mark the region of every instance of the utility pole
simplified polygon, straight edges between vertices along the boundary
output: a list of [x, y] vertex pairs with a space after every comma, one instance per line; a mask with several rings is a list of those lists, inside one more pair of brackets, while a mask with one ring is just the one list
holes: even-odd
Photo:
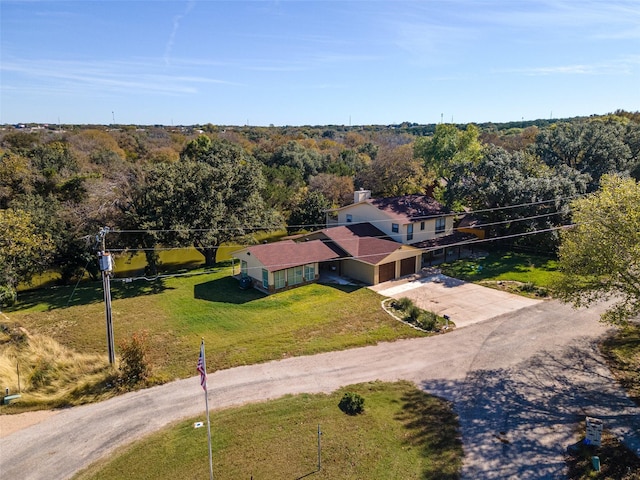
[[110, 231], [109, 227], [102, 227], [98, 235], [97, 239], [101, 246], [101, 251], [98, 252], [98, 256], [99, 264], [102, 275], [105, 305], [106, 327], [107, 344], [108, 350], [109, 362], [111, 365], [115, 364], [115, 352], [111, 303], [110, 280], [113, 268], [113, 262], [110, 253], [106, 252], [105, 243], [105, 236]]

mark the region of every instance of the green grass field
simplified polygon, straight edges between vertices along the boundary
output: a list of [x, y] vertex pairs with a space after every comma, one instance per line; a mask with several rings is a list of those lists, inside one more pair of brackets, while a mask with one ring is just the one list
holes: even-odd
[[[217, 480], [234, 479], [299, 479], [306, 476], [317, 479], [413, 479], [436, 478], [445, 480], [458, 478], [462, 460], [462, 450], [457, 419], [448, 402], [428, 395], [406, 381], [392, 384], [373, 382], [347, 387], [332, 394], [288, 396], [278, 400], [231, 409], [211, 412], [214, 476]], [[180, 422], [139, 442], [81, 473], [76, 479], [143, 479], [208, 478], [209, 470], [207, 433], [206, 428], [194, 429], [194, 421], [206, 421], [204, 415]], [[338, 402], [346, 391], [359, 393], [365, 400], [365, 413], [355, 416], [348, 416], [338, 409]], [[317, 425], [321, 426], [321, 470], [317, 472], [318, 462]]]
[[[381, 296], [366, 288], [313, 284], [268, 296], [254, 290], [240, 290], [237, 281], [229, 276], [231, 267], [224, 266], [212, 271], [193, 271], [188, 274], [149, 282], [142, 280], [126, 283], [112, 279], [112, 310], [117, 354], [119, 342], [140, 331], [148, 331], [151, 363], [158, 378], [169, 379], [193, 375], [201, 337], [206, 340], [209, 365], [210, 371], [286, 357], [343, 349], [397, 339], [423, 335], [392, 318], [381, 309]], [[101, 282], [81, 284], [75, 291], [72, 286], [22, 292], [18, 304], [5, 313], [29, 331], [53, 338], [66, 348], [79, 353], [106, 354], [105, 315]]]
[[455, 262], [444, 264], [440, 266], [444, 274], [470, 282], [493, 281], [510, 281], [533, 284], [538, 287], [551, 288], [553, 284], [562, 274], [558, 271], [557, 259], [521, 253], [507, 252], [491, 252], [486, 257], [475, 259], [462, 259]]

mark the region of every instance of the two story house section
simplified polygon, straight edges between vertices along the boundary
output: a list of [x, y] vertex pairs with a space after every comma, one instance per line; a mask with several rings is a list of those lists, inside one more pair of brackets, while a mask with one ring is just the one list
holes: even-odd
[[328, 212], [329, 216], [334, 218], [333, 222], [329, 221], [328, 226], [332, 224], [345, 225], [366, 222], [370, 223], [396, 242], [411, 245], [451, 235], [454, 231], [454, 223], [455, 213], [446, 208], [430, 196], [422, 195], [408, 195], [397, 197], [375, 199], [371, 198], [371, 192], [367, 190], [361, 190], [354, 193], [354, 203]]

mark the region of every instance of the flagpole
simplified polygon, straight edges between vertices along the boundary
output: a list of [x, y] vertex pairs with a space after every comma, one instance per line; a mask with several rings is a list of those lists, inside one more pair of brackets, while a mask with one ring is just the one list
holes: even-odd
[[206, 362], [205, 351], [204, 338], [202, 338], [200, 355], [202, 360], [201, 383], [204, 390], [207, 421], [208, 438], [209, 458], [210, 476], [210, 480], [213, 480], [213, 472], [212, 451], [211, 430], [210, 425], [210, 421], [208, 401], [207, 378]]

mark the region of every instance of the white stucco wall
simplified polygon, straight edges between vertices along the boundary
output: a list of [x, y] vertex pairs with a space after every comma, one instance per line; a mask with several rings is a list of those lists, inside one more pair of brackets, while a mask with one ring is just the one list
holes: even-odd
[[[409, 223], [401, 223], [402, 221], [389, 217], [387, 213], [366, 202], [345, 207], [338, 212], [338, 224], [343, 225], [347, 224], [347, 214], [352, 216], [351, 223], [357, 223], [368, 222], [378, 228], [395, 241], [403, 244], [414, 243], [435, 238], [453, 233], [454, 215], [445, 217], [445, 228], [444, 232], [436, 235], [435, 231], [436, 219], [434, 218], [425, 219], [425, 230], [420, 230], [421, 221], [413, 222], [414, 232], [413, 240], [407, 240], [408, 227]], [[396, 222], [399, 226], [399, 233], [392, 232], [392, 224]]]

